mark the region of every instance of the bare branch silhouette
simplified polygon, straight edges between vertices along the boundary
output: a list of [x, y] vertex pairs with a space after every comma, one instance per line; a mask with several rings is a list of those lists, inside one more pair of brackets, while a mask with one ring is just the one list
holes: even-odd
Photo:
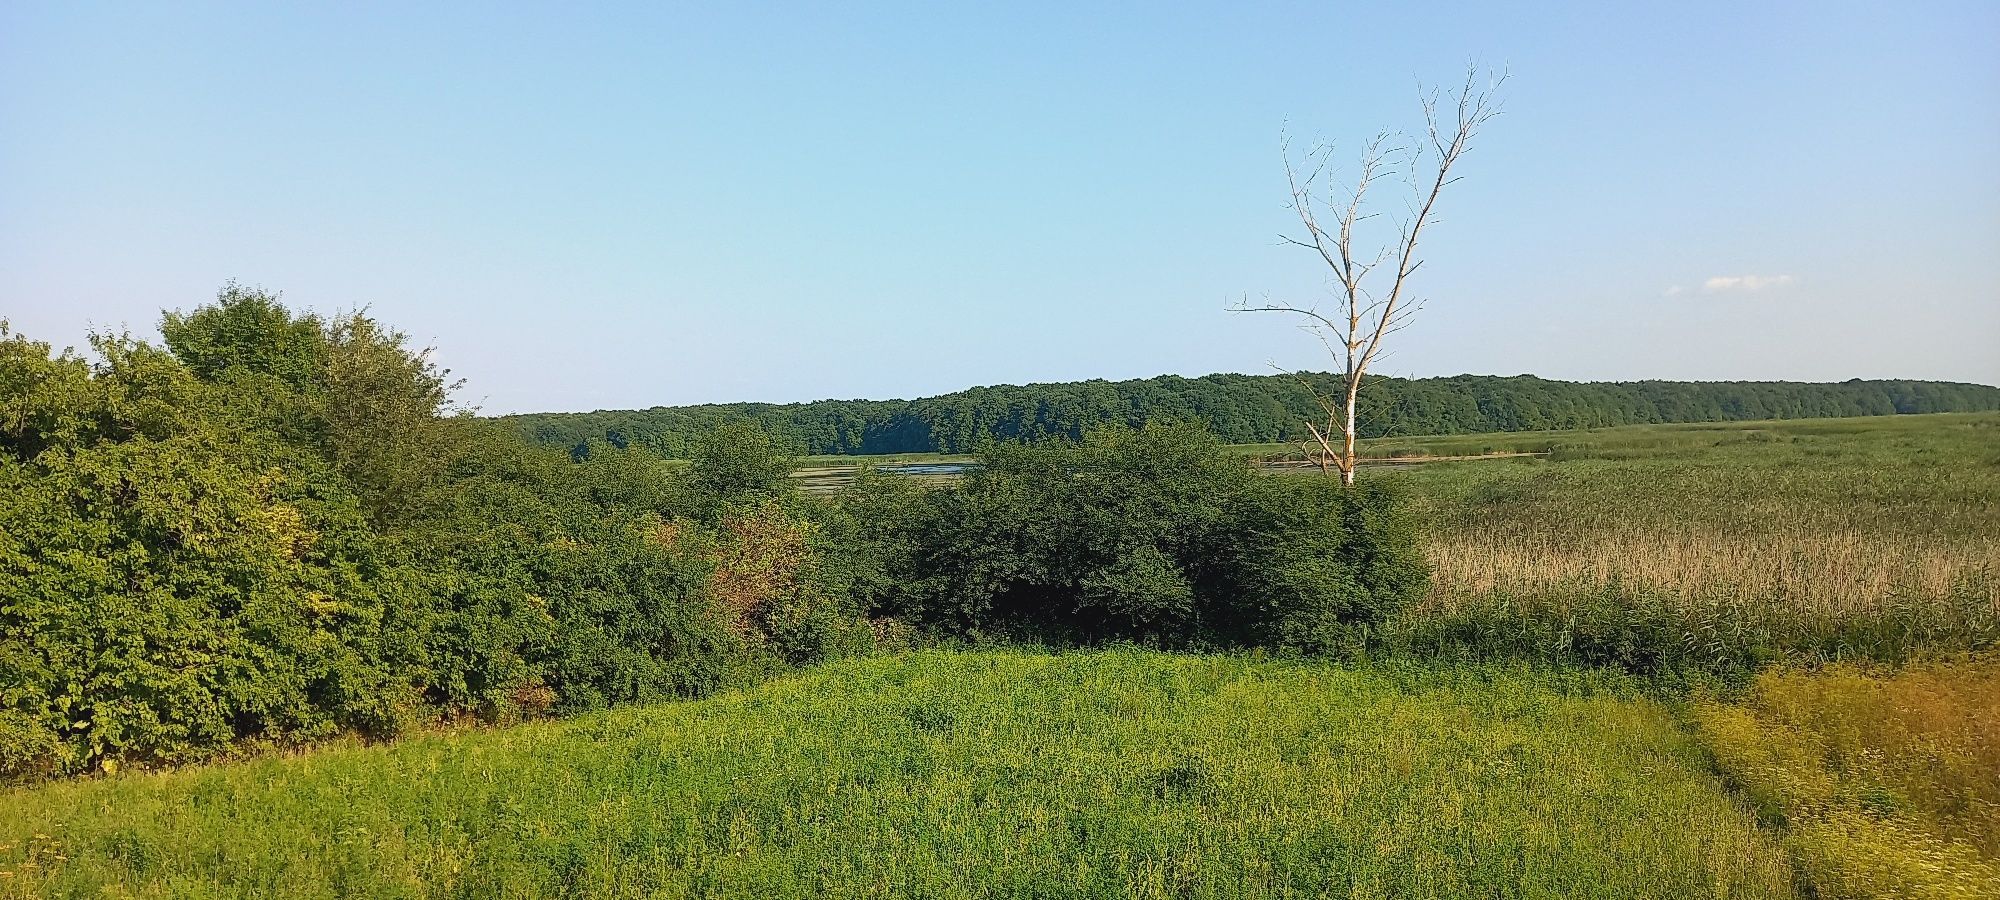
[[[1508, 75], [1490, 76], [1484, 88], [1477, 85], [1478, 68], [1469, 66], [1464, 83], [1452, 97], [1447, 119], [1442, 117], [1439, 90], [1419, 91], [1426, 131], [1414, 142], [1386, 133], [1375, 136], [1363, 148], [1353, 186], [1336, 206], [1314, 195], [1329, 170], [1332, 145], [1320, 143], [1295, 163], [1288, 135], [1280, 140], [1291, 204], [1305, 231], [1304, 238], [1280, 235], [1285, 243], [1313, 251], [1333, 273], [1335, 310], [1324, 314], [1314, 306], [1268, 300], [1256, 307], [1239, 301], [1235, 311], [1285, 313], [1303, 319], [1302, 327], [1317, 336], [1340, 371], [1342, 395], [1328, 398], [1302, 375], [1298, 378], [1327, 415], [1326, 425], [1306, 423], [1318, 446], [1301, 445], [1327, 474], [1338, 471], [1344, 484], [1353, 484], [1356, 466], [1357, 406], [1362, 383], [1381, 354], [1385, 337], [1407, 326], [1424, 301], [1406, 299], [1409, 280], [1425, 263], [1417, 253], [1425, 228], [1436, 223], [1436, 206], [1445, 188], [1461, 178], [1452, 172], [1482, 126], [1500, 111], [1495, 97]], [[1356, 255], [1357, 226], [1378, 214], [1365, 211], [1369, 188], [1397, 168], [1401, 160], [1414, 193], [1407, 207], [1407, 217], [1396, 225], [1396, 240], [1364, 259]], [[1374, 289], [1370, 276], [1384, 263], [1395, 262], [1384, 294]], [[1322, 226], [1322, 214], [1333, 227]]]

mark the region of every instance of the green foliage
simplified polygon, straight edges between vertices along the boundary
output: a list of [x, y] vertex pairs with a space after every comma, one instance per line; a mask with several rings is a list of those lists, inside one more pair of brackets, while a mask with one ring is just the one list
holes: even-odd
[[34, 387], [8, 397], [12, 425], [0, 466], [0, 660], [0, 690], [14, 731], [35, 730], [27, 744], [62, 745], [40, 758], [10, 760], [10, 771], [28, 774], [115, 759], [174, 761], [206, 755], [241, 740], [304, 739], [363, 725], [379, 685], [343, 692], [333, 686], [358, 672], [380, 671], [369, 641], [352, 625], [380, 617], [381, 597], [357, 572], [375, 564], [376, 549], [366, 535], [354, 496], [310, 467], [262, 468], [222, 410], [228, 399], [160, 350], [108, 336], [93, 342], [103, 361], [91, 367], [21, 339], [0, 344], [0, 365]]
[[371, 515], [380, 522], [409, 512], [416, 495], [438, 472], [443, 456], [436, 452], [446, 424], [442, 417], [458, 384], [429, 360], [429, 350], [411, 350], [407, 336], [356, 312], [328, 321], [309, 315], [293, 317], [275, 295], [230, 284], [209, 304], [190, 313], [168, 312], [160, 325], [168, 347], [198, 378], [230, 387], [232, 405], [249, 418], [248, 426], [325, 457], [357, 492]]
[[1417, 532], [1397, 491], [1374, 483], [1345, 488], [1324, 477], [1296, 479], [1265, 478], [1261, 483], [1250, 540], [1235, 549], [1235, 595], [1262, 607], [1261, 643], [1313, 652], [1352, 651], [1379, 640], [1385, 627], [1402, 615], [1428, 587], [1428, 569], [1419, 549]]
[[386, 737], [424, 719], [470, 713], [497, 720], [703, 693], [755, 670], [754, 654], [710, 597], [714, 542], [662, 540], [669, 525], [700, 532], [714, 479], [694, 487], [651, 456], [608, 449], [581, 461], [531, 446], [492, 424], [449, 414], [447, 378], [400, 334], [357, 314], [330, 321], [291, 314], [271, 295], [229, 287], [214, 304], [164, 320], [170, 352], [112, 335], [93, 339], [94, 362], [0, 331], [0, 778], [35, 777], [129, 764], [176, 763], [349, 732]]
[[320, 377], [326, 351], [324, 323], [315, 315], [292, 315], [277, 295], [231, 283], [219, 292], [216, 303], [187, 314], [172, 310], [164, 314], [159, 326], [168, 348], [196, 377], [213, 382], [225, 380], [235, 370], [244, 374], [272, 377], [293, 390], [304, 391], [313, 387]]
[[746, 421], [734, 421], [721, 424], [702, 437], [695, 446], [689, 471], [689, 483], [695, 502], [717, 512], [733, 503], [784, 494], [791, 489], [790, 476], [796, 460], [784, 451], [764, 428]]
[[1669, 711], [1625, 678], [1496, 666], [1420, 669], [1126, 652], [1056, 654], [931, 652], [851, 661], [705, 700], [621, 709], [578, 718], [172, 772], [53, 784], [11, 793], [0, 807], [0, 871], [14, 871], [18, 889], [50, 897], [714, 897], [1132, 898], [1401, 897], [1795, 897], [1785, 853], [1726, 792]]
[[[985, 387], [910, 401], [821, 401], [803, 404], [735, 404], [510, 416], [504, 420], [533, 441], [565, 448], [596, 442], [643, 449], [670, 458], [688, 458], [703, 437], [722, 423], [750, 420], [811, 454], [969, 453], [996, 441], [1078, 440], [1092, 428], [1174, 421], [1201, 422], [1224, 441], [1236, 444], [1284, 442], [1276, 451], [1295, 451], [1308, 423], [1324, 415], [1302, 378], [1326, 396], [1339, 393], [1328, 373], [1294, 375], [1217, 374], [1192, 379], [1173, 376], [1118, 382], [1101, 381]], [[1709, 422], [2000, 410], [2000, 387], [1940, 382], [1855, 380], [1829, 384], [1777, 382], [1682, 382], [1572, 383], [1535, 378], [1464, 375], [1429, 379], [1374, 378], [1363, 385], [1364, 437], [1581, 429], [1645, 423]]]
[[360, 492], [372, 516], [381, 521], [412, 513], [417, 494], [439, 475], [445, 457], [435, 453], [447, 423], [442, 417], [458, 384], [429, 360], [430, 350], [412, 351], [406, 335], [356, 313], [333, 321], [326, 330], [321, 413], [333, 464]]
[[1061, 642], [1137, 641], [1165, 645], [1258, 645], [1317, 652], [1359, 647], [1389, 615], [1418, 596], [1425, 581], [1413, 534], [1388, 493], [1373, 489], [1347, 491], [1327, 482], [1266, 478], [1199, 428], [1156, 424], [1140, 430], [1108, 429], [1091, 432], [1081, 444], [1001, 445], [988, 450], [982, 467], [959, 485], [926, 492], [891, 487], [879, 479], [860, 479], [843, 504], [869, 538], [852, 553], [877, 561], [865, 581], [879, 610], [938, 632], [976, 637], [1009, 635]]
[[709, 562], [658, 536], [683, 490], [659, 464], [603, 453], [581, 463], [522, 445], [482, 423], [458, 420], [462, 449], [453, 456], [447, 479], [426, 495], [420, 513], [390, 535], [410, 563], [410, 590], [423, 601], [398, 610], [421, 640], [415, 658], [431, 702], [448, 709], [467, 709], [498, 720], [548, 710], [564, 712], [626, 702], [700, 693], [725, 680], [734, 643], [722, 628], [704, 592]]

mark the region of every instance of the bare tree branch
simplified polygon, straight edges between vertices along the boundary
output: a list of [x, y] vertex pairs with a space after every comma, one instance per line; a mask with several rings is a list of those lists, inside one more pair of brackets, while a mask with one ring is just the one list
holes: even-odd
[[[1302, 164], [1294, 162], [1289, 135], [1282, 136], [1280, 146], [1292, 207], [1305, 230], [1305, 239], [1281, 235], [1285, 243], [1313, 251], [1332, 272], [1337, 310], [1329, 315], [1314, 307], [1266, 300], [1260, 307], [1237, 303], [1236, 312], [1282, 312], [1305, 319], [1302, 327], [1314, 334], [1341, 369], [1343, 395], [1329, 399], [1300, 375], [1311, 396], [1327, 410], [1329, 421], [1324, 431], [1312, 422], [1307, 427], [1319, 445], [1321, 470], [1338, 469], [1344, 483], [1352, 484], [1356, 465], [1357, 411], [1360, 389], [1371, 365], [1380, 357], [1385, 337], [1407, 326], [1424, 302], [1405, 300], [1407, 283], [1425, 264], [1418, 251], [1425, 229], [1437, 223], [1436, 207], [1445, 188], [1461, 179], [1453, 171], [1480, 129], [1501, 110], [1495, 98], [1508, 75], [1489, 76], [1485, 88], [1478, 87], [1478, 69], [1469, 65], [1463, 84], [1450, 99], [1449, 118], [1443, 113], [1443, 94], [1436, 88], [1418, 90], [1425, 129], [1417, 148], [1407, 147], [1389, 133], [1378, 134], [1363, 147], [1353, 185], [1340, 205], [1328, 205], [1313, 192], [1329, 168], [1332, 146], [1320, 143], [1304, 155]], [[1367, 196], [1375, 182], [1398, 167], [1395, 161], [1406, 156], [1412, 193], [1394, 243], [1380, 248], [1364, 262], [1356, 252], [1357, 226], [1378, 214], [1367, 211]], [[1394, 261], [1386, 293], [1376, 293], [1369, 278], [1381, 264]], [[1325, 227], [1315, 206], [1322, 206], [1332, 228]], [[1336, 451], [1331, 440], [1338, 431], [1342, 447]]]

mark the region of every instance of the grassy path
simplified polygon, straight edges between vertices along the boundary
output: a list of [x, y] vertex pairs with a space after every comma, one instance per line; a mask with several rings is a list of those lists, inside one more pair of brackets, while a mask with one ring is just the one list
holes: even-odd
[[1626, 680], [1498, 667], [1345, 669], [1315, 664], [1116, 651], [1057, 655], [934, 652], [851, 661], [712, 700], [622, 710], [572, 720], [166, 773], [57, 784], [0, 795], [0, 895], [192, 897], [1167, 897], [1770, 897], [1792, 895], [1785, 855], [1721, 787], [1675, 719]]

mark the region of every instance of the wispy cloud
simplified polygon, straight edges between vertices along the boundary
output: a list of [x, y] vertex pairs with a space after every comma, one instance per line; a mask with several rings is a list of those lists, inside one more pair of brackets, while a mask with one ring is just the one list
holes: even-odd
[[[1715, 276], [1703, 283], [1698, 290], [1704, 294], [1742, 294], [1766, 288], [1781, 288], [1799, 279], [1791, 276]], [[1679, 296], [1688, 292], [1688, 287], [1675, 284], [1661, 291], [1659, 296]]]
[[1748, 275], [1711, 277], [1703, 283], [1702, 290], [1706, 293], [1737, 292], [1754, 292], [1770, 287], [1780, 287], [1792, 284], [1795, 280], [1793, 275]]

